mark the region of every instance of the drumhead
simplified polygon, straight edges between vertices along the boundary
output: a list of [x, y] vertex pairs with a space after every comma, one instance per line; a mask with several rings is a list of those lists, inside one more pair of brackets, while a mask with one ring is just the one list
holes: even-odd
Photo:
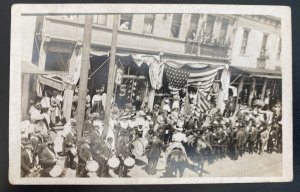
[[133, 166], [135, 164], [135, 160], [133, 158], [129, 157], [124, 160], [124, 164], [129, 167]]
[[62, 173], [63, 169], [62, 166], [58, 165], [55, 165], [51, 171], [49, 173], [51, 177], [59, 177]]
[[114, 157], [113, 157], [109, 159], [108, 162], [109, 167], [114, 169], [118, 167], [120, 163], [120, 160], [118, 158]]
[[87, 171], [92, 172], [97, 171], [99, 167], [98, 163], [95, 161], [88, 161], [86, 165], [86, 167]]

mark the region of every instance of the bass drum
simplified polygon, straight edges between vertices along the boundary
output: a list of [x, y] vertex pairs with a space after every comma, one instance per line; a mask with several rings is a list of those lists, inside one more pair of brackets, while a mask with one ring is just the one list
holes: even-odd
[[139, 138], [135, 139], [132, 143], [133, 149], [132, 148], [132, 153], [135, 157], [139, 157], [143, 156], [144, 153], [148, 144], [148, 140], [144, 138]]

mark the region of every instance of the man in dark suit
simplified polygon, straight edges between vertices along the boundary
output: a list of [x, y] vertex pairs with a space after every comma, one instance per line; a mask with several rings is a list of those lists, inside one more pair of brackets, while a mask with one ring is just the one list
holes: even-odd
[[120, 162], [119, 169], [119, 174], [118, 172], [119, 177], [126, 177], [128, 172], [127, 168], [124, 164], [124, 160], [128, 157], [130, 156], [130, 150], [129, 133], [127, 130], [123, 129], [122, 129], [118, 138], [116, 142], [116, 156], [119, 158]]
[[34, 172], [34, 159], [32, 149], [31, 141], [27, 139], [24, 139], [24, 141], [22, 141], [23, 149], [21, 151], [21, 177], [25, 177], [29, 175], [29, 174]]
[[65, 167], [68, 168], [75, 169], [74, 158], [75, 157], [73, 153], [71, 151], [72, 148], [75, 148], [76, 142], [76, 131], [74, 127], [73, 126], [71, 132], [66, 135], [65, 140], [65, 152], [66, 156], [65, 163]]
[[47, 147], [44, 148], [40, 155], [40, 163], [42, 167], [41, 176], [42, 177], [50, 177], [49, 173], [53, 168], [56, 164], [57, 161], [55, 152], [54, 151], [54, 143], [50, 138], [47, 142]]
[[86, 165], [87, 161], [89, 161], [93, 160], [92, 155], [90, 148], [90, 147], [87, 141], [81, 140], [83, 141], [79, 141], [78, 152], [78, 163], [76, 175], [78, 177], [87, 177], [87, 173], [88, 173], [86, 169]]
[[147, 155], [148, 159], [148, 174], [153, 175], [155, 174], [156, 170], [157, 163], [161, 153], [161, 149], [163, 148], [163, 143], [161, 139], [160, 138], [159, 139], [157, 134], [154, 134], [153, 138], [150, 141], [149, 146], [149, 150]]

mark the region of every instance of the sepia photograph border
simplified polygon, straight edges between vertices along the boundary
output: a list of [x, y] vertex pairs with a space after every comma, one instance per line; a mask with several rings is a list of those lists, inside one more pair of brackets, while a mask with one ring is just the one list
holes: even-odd
[[[11, 39], [10, 62], [10, 82], [9, 105], [9, 182], [12, 184], [24, 185], [28, 184], [41, 185], [47, 184], [54, 185], [129, 185], [152, 184], [188, 184], [211, 183], [227, 183], [282, 182], [291, 182], [293, 179], [293, 113], [292, 84], [292, 58], [291, 11], [290, 7], [285, 6], [253, 5], [196, 5], [190, 4], [188, 5], [170, 4], [71, 4], [14, 4], [11, 9]], [[203, 13], [226, 14], [275, 15], [281, 19], [282, 49], [282, 93], [284, 93], [282, 101], [282, 113], [284, 114], [282, 118], [283, 131], [282, 172], [282, 177], [197, 177], [175, 178], [21, 178], [20, 176], [21, 136], [20, 132], [21, 116], [21, 69], [22, 25], [23, 25], [21, 17], [27, 15], [75, 14], [98, 14], [100, 13], [114, 14], [119, 13], [133, 13], [137, 14], [148, 13]]]

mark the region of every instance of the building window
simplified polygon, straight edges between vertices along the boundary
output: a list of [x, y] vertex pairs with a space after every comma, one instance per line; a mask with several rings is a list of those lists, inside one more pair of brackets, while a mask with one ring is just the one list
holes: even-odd
[[282, 43], [282, 39], [280, 38], [278, 47], [277, 56], [278, 61], [279, 60], [281, 56]]
[[266, 57], [266, 47], [268, 38], [268, 34], [264, 34], [263, 37], [262, 45], [261, 48], [260, 57], [264, 57], [262, 58]]
[[248, 44], [248, 38], [250, 30], [246, 29], [244, 29], [243, 37], [242, 40], [242, 44], [240, 54], [246, 54], [247, 42]]
[[206, 26], [204, 31], [203, 42], [206, 43], [212, 43], [213, 36], [212, 38], [212, 36], [214, 28], [214, 24], [216, 20], [216, 17], [214, 16], [208, 15], [207, 17]]
[[94, 15], [93, 19], [93, 23], [101, 25], [106, 25], [107, 15]]
[[181, 24], [182, 18], [182, 14], [173, 14], [173, 16], [171, 28], [171, 37], [178, 38], [179, 36]]
[[45, 70], [52, 71], [56, 71], [67, 72], [69, 71], [69, 67], [71, 55], [71, 53], [57, 52], [48, 51], [46, 55], [46, 57]]
[[133, 15], [131, 14], [121, 14], [120, 25], [119, 29], [124, 30], [131, 30], [132, 24]]
[[187, 40], [191, 41], [195, 41], [197, 38], [196, 33], [197, 35], [198, 24], [200, 15], [198, 14], [192, 14], [190, 22], [190, 27], [189, 31], [187, 35]]
[[222, 20], [220, 33], [219, 42], [221, 45], [225, 45], [225, 42], [227, 33], [229, 22], [229, 21], [230, 20], [226, 19], [223, 18]]
[[153, 31], [154, 24], [155, 18], [155, 14], [145, 14], [144, 19], [144, 24], [143, 33], [152, 33]]

